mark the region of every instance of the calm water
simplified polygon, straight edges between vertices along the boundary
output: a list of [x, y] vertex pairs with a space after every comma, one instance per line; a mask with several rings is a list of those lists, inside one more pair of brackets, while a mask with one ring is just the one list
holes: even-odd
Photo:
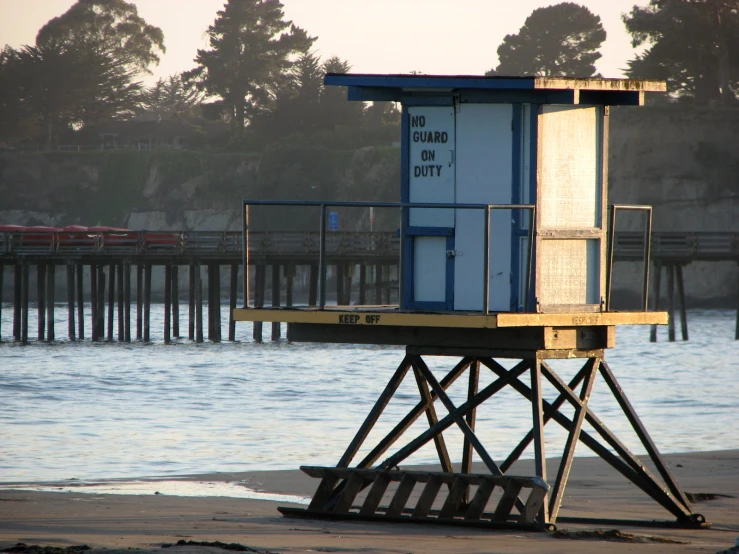
[[[297, 468], [300, 464], [335, 464], [404, 354], [401, 348], [252, 343], [250, 324], [237, 324], [237, 343], [195, 344], [185, 340], [166, 346], [161, 342], [161, 306], [152, 309], [152, 344], [39, 343], [24, 347], [9, 343], [0, 344], [0, 422], [3, 442], [0, 451], [0, 482], [28, 482], [73, 479], [85, 480], [151, 476], [161, 477], [196, 473]], [[619, 328], [616, 348], [607, 354], [609, 363], [662, 452], [673, 452], [739, 448], [739, 342], [733, 341], [734, 313], [730, 311], [694, 311], [689, 314], [691, 342], [666, 343], [666, 329], [660, 329], [660, 343], [649, 344], [647, 327]], [[505, 390], [478, 411], [478, 431], [493, 458], [501, 460], [530, 427], [530, 406], [512, 390]], [[600, 377], [596, 382], [590, 407], [637, 453], [643, 452]], [[366, 443], [373, 446], [419, 398], [415, 382], [410, 374]], [[548, 454], [556, 453], [564, 443], [564, 434], [553, 421], [547, 426]], [[454, 364], [453, 358], [429, 358], [429, 364], [438, 376]], [[461, 433], [452, 428], [445, 434], [452, 453], [461, 453]], [[4, 306], [2, 328], [5, 339], [12, 331], [12, 307]], [[449, 391], [456, 402], [466, 395], [466, 379], [460, 379]], [[426, 447], [408, 462], [435, 462], [434, 450]], [[66, 313], [61, 305], [57, 310], [57, 336], [66, 334]], [[579, 367], [571, 362], [553, 364], [567, 380]], [[426, 427], [424, 417], [411, 429], [413, 437]], [[545, 388], [546, 398], [557, 396], [553, 389]], [[227, 330], [227, 311], [223, 310], [224, 335]], [[485, 373], [481, 388], [493, 379]], [[580, 444], [579, 454], [588, 454], [587, 448]], [[29, 326], [35, 336], [35, 320]]]

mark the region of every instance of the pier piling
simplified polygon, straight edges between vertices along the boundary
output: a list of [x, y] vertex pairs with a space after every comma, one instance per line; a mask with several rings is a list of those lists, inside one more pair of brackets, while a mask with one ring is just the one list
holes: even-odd
[[36, 284], [37, 321], [37, 341], [44, 341], [45, 337], [45, 284], [46, 268], [44, 264], [40, 263], [36, 265], [36, 275], [37, 279]]
[[124, 306], [124, 341], [130, 343], [131, 341], [131, 264], [125, 261], [122, 267], [123, 272]]
[[[263, 307], [264, 303], [266, 272], [266, 266], [263, 264], [258, 264], [255, 269], [254, 306], [258, 308]], [[261, 343], [263, 339], [263, 322], [253, 322], [253, 340], [256, 342]]]
[[167, 264], [164, 268], [164, 330], [163, 328], [164, 336], [164, 343], [168, 345], [171, 341], [171, 324], [172, 292], [172, 280], [171, 265]]
[[152, 271], [152, 265], [147, 263], [144, 268], [144, 327], [143, 342], [150, 342], [150, 319], [151, 297]]
[[228, 340], [232, 342], [235, 341], [235, 321], [233, 317], [233, 312], [236, 307], [237, 301], [238, 277], [238, 264], [231, 264], [230, 269], [230, 284], [229, 307], [229, 331]]
[[91, 340], [94, 342], [98, 341], [98, 328], [96, 323], [97, 319], [98, 303], [98, 289], [97, 285], [98, 279], [98, 273], [95, 265], [90, 265], [90, 294], [91, 316]]
[[196, 264], [194, 273], [195, 301], [196, 323], [196, 342], [201, 344], [204, 340], [203, 333], [202, 301], [202, 290], [201, 269], [200, 264]]
[[29, 293], [29, 266], [27, 263], [23, 263], [22, 267], [21, 288], [21, 317], [22, 319], [20, 331], [21, 344], [28, 344], [28, 331]]
[[83, 340], [85, 336], [84, 327], [84, 281], [84, 267], [81, 263], [76, 266], [76, 287], [77, 309], [77, 334], [79, 340]]
[[[280, 307], [280, 264], [272, 264], [272, 307]], [[273, 322], [272, 324], [271, 341], [279, 341], [281, 334], [281, 326], [279, 322]]]
[[49, 264], [46, 270], [46, 317], [47, 325], [46, 336], [47, 342], [52, 343], [55, 339], [55, 265]]
[[114, 314], [116, 299], [115, 293], [116, 277], [116, 265], [111, 263], [109, 266], [108, 275], [108, 289], [107, 334], [107, 341], [112, 342], [114, 334]]
[[68, 313], [67, 324], [68, 339], [71, 341], [76, 341], [75, 318], [75, 291], [76, 287], [75, 276], [75, 266], [71, 263], [67, 263], [66, 267], [67, 281], [67, 309]]
[[171, 267], [172, 274], [171, 278], [172, 286], [172, 335], [175, 339], [180, 337], [179, 290], [179, 266], [175, 264]]
[[136, 290], [137, 305], [136, 324], [136, 340], [141, 341], [143, 338], [142, 329], [143, 325], [143, 264], [137, 264], [136, 277], [136, 281], [137, 285]]
[[189, 266], [188, 306], [188, 340], [195, 340], [195, 266], [192, 262]]

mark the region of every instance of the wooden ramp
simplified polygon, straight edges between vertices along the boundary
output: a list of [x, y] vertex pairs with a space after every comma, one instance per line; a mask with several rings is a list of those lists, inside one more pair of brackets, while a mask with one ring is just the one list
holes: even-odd
[[[543, 530], [544, 526], [536, 520], [550, 487], [542, 478], [482, 474], [327, 467], [300, 467], [308, 476], [322, 479], [308, 509], [278, 508], [283, 515], [294, 517], [371, 520], [401, 522], [448, 523], [497, 528], [522, 528]], [[471, 489], [475, 489], [469, 501]]]

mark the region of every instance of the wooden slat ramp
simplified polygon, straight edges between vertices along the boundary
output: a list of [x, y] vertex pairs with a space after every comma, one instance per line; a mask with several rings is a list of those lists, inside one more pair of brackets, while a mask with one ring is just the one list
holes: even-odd
[[[539, 477], [528, 477], [482, 474], [467, 474], [440, 472], [302, 466], [301, 470], [308, 475], [322, 480], [307, 509], [279, 507], [279, 511], [285, 516], [324, 519], [355, 519], [375, 521], [432, 523], [497, 528], [525, 528], [535, 530], [544, 530], [538, 516], [550, 486]], [[525, 501], [518, 503], [517, 499], [526, 497]], [[470, 498], [471, 488], [476, 489]], [[519, 511], [517, 504], [524, 507]]]

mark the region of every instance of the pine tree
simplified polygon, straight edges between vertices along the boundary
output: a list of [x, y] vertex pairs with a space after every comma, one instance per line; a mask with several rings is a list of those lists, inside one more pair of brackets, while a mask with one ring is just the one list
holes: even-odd
[[285, 86], [289, 73], [297, 56], [308, 52], [315, 39], [289, 21], [285, 21], [282, 3], [278, 0], [228, 0], [208, 30], [210, 50], [199, 50], [194, 61], [198, 64], [196, 68], [184, 74], [184, 78], [209, 96], [218, 99], [230, 121], [235, 135], [241, 136], [245, 127], [255, 116], [270, 109], [280, 88]]
[[606, 33], [602, 26], [600, 18], [585, 7], [569, 2], [562, 3], [534, 10], [525, 21], [518, 34], [507, 35], [497, 51], [500, 64], [486, 73], [487, 75], [592, 77], [596, 71], [594, 64], [601, 56], [597, 50], [606, 38]]

